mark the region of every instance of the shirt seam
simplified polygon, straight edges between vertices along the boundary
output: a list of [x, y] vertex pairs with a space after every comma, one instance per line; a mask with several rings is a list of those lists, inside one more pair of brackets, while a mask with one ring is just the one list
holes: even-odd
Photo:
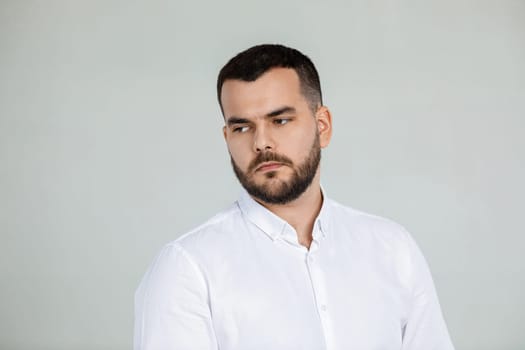
[[[140, 340], [140, 349], [144, 349], [144, 337], [145, 321], [144, 312], [146, 303], [149, 299], [151, 288], [149, 287], [145, 291], [142, 299], [141, 310], [141, 316], [140, 314], [141, 319], [140, 332], [141, 335]], [[164, 257], [167, 253], [167, 245], [156, 258], [150, 272], [147, 277], [147, 281], [145, 281], [145, 286], [149, 286], [149, 282], [152, 277], [152, 272], [156, 270], [162, 257]]]
[[215, 333], [215, 329], [214, 329], [210, 302], [210, 293], [209, 284], [206, 278], [205, 279], [205, 274], [203, 270], [200, 266], [186, 249], [178, 243], [174, 242], [170, 245], [176, 250], [180, 252], [182, 256], [184, 256], [188, 262], [199, 276], [204, 288], [206, 292], [206, 300], [208, 304], [208, 307], [210, 315], [210, 323], [211, 331], [213, 334], [213, 338], [215, 342], [216, 348], [219, 349], [219, 345], [218, 341], [219, 341]]

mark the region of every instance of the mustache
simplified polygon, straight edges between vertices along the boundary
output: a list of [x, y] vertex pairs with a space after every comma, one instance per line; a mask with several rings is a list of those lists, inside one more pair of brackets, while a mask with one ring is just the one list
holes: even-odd
[[285, 165], [291, 166], [294, 164], [293, 163], [288, 157], [271, 152], [262, 152], [264, 153], [259, 153], [250, 163], [248, 168], [248, 172], [252, 172], [261, 164], [265, 162], [277, 162], [281, 163]]

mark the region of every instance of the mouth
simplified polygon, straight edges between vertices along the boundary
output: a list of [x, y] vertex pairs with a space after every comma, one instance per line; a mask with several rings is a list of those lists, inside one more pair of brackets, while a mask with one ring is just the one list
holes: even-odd
[[255, 169], [255, 172], [263, 172], [275, 170], [279, 168], [284, 165], [282, 163], [274, 162], [265, 162], [261, 164]]

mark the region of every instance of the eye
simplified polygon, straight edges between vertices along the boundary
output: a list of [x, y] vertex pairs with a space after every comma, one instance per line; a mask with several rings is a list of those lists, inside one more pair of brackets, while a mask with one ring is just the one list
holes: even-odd
[[274, 124], [280, 125], [284, 125], [288, 123], [290, 120], [291, 119], [283, 118], [273, 119]]
[[237, 126], [239, 127], [235, 127], [231, 130], [235, 133], [243, 133], [249, 130], [249, 126]]

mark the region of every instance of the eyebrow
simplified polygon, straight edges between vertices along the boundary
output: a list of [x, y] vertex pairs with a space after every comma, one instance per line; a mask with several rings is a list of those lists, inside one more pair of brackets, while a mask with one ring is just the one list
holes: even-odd
[[296, 111], [296, 109], [292, 107], [286, 106], [283, 107], [278, 109], [277, 109], [266, 114], [267, 117], [273, 117], [281, 115], [287, 113], [295, 113]]
[[[278, 116], [287, 113], [295, 113], [296, 109], [292, 107], [288, 106], [284, 106], [284, 107], [279, 108], [268, 113], [264, 116], [270, 118]], [[250, 120], [245, 118], [241, 118], [234, 116], [227, 118], [227, 125], [230, 126], [236, 124], [245, 124], [250, 123]]]
[[227, 122], [228, 126], [230, 126], [236, 124], [246, 124], [250, 122], [248, 119], [231, 116], [233, 117], [228, 118]]

